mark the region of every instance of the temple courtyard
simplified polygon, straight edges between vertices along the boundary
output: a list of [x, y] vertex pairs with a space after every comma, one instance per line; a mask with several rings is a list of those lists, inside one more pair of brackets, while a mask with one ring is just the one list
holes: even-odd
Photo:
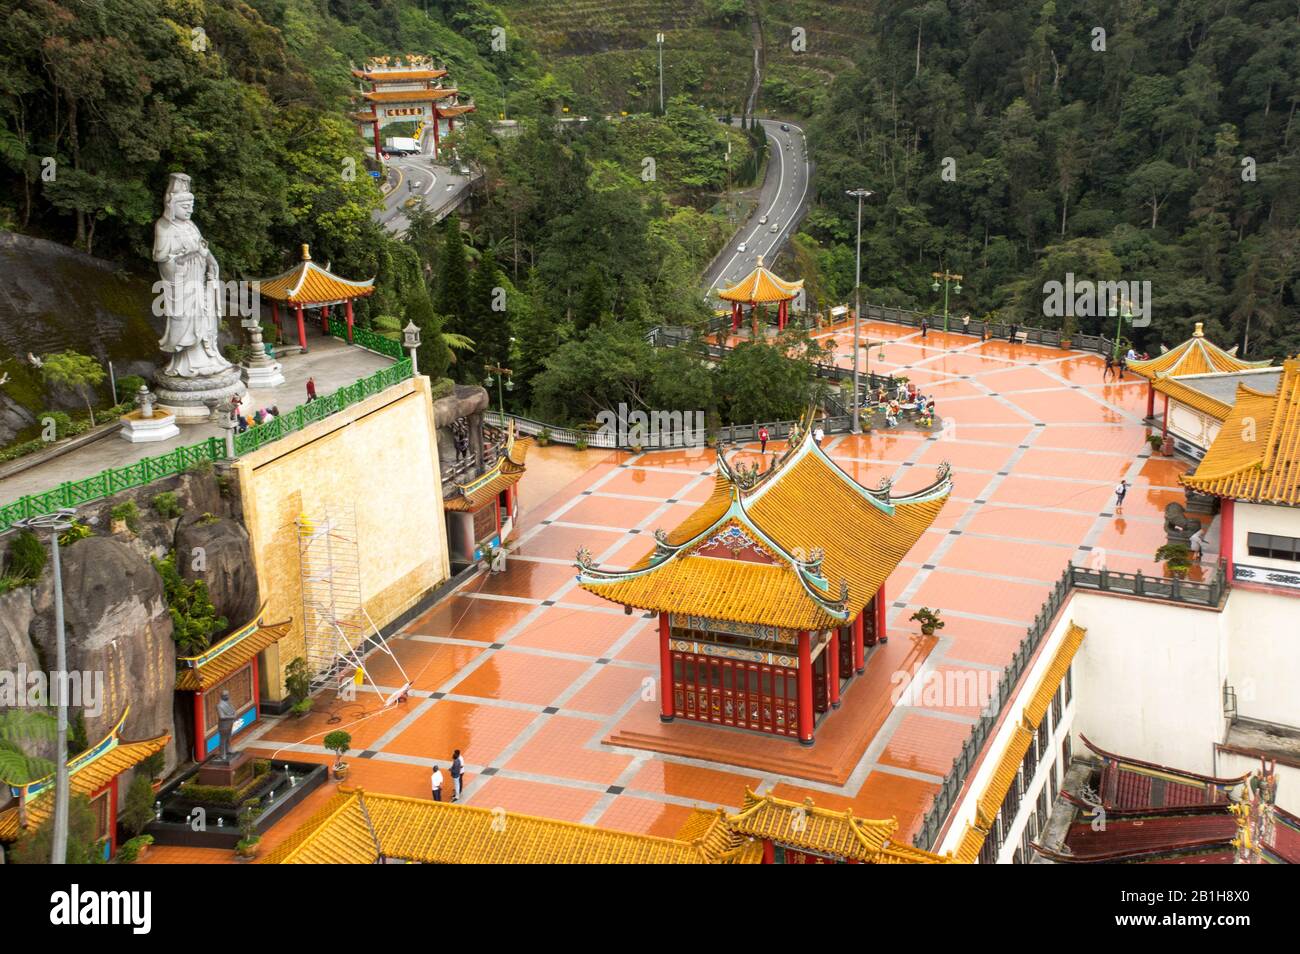
[[[938, 518], [886, 583], [889, 641], [869, 650], [866, 673], [845, 690], [845, 705], [820, 724], [815, 745], [720, 726], [658, 721], [658, 639], [655, 620], [587, 594], [576, 585], [575, 552], [584, 545], [602, 567], [630, 566], [653, 549], [655, 528], [672, 529], [708, 498], [716, 453], [708, 448], [648, 451], [640, 455], [554, 446], [532, 449], [520, 491], [523, 510], [503, 573], [478, 573], [388, 641], [413, 687], [408, 700], [384, 709], [379, 696], [359, 689], [355, 702], [322, 697], [308, 717], [267, 719], [237, 742], [259, 756], [328, 762], [334, 758], [320, 746], [324, 732], [342, 728], [353, 736], [348, 785], [371, 791], [428, 798], [430, 765], [447, 771], [453, 749], [462, 750], [467, 766], [465, 803], [669, 837], [676, 834], [694, 806], [739, 806], [748, 788], [874, 818], [897, 817], [900, 841], [909, 840], [970, 730], [982, 700], [896, 696], [918, 669], [980, 675], [991, 686], [1068, 562], [1163, 576], [1152, 554], [1164, 542], [1163, 507], [1185, 499], [1177, 479], [1187, 466], [1150, 453], [1145, 380], [1103, 383], [1100, 356], [963, 336], [867, 322], [862, 330], [871, 347], [871, 371], [906, 375], [934, 398], [943, 426], [932, 433], [884, 429], [882, 418], [864, 435], [827, 434], [826, 451], [853, 477], [871, 488], [889, 476], [899, 494], [930, 484], [942, 461], [952, 464], [954, 490]], [[271, 850], [335, 792], [331, 782], [293, 809], [262, 841]], [[230, 851], [155, 846], [148, 862], [230, 861]], [[921, 606], [939, 609], [947, 627], [925, 638], [909, 616]], [[371, 658], [370, 672], [383, 687], [396, 688], [404, 680], [395, 665]], [[819, 334], [834, 339], [840, 364], [849, 362], [853, 329], [842, 325]], [[1124, 477], [1132, 486], [1121, 512], [1114, 512], [1114, 487]], [[735, 451], [744, 459], [759, 453], [754, 444]]]

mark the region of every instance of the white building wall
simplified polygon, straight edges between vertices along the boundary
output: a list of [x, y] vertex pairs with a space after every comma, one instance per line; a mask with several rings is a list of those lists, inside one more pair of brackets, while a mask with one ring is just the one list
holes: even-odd
[[1153, 601], [1122, 598], [1078, 591], [1063, 611], [1088, 631], [1075, 662], [1076, 733], [1082, 733], [1101, 749], [1202, 774], [1213, 773], [1213, 743], [1223, 741], [1225, 729], [1221, 691], [1226, 677], [1226, 641], [1221, 637], [1219, 612]]
[[1287, 726], [1300, 726], [1300, 591], [1293, 595], [1238, 586], [1232, 590], [1225, 613], [1226, 643], [1228, 659], [1227, 682], [1236, 692], [1239, 716]]
[[1210, 447], [1221, 426], [1220, 422], [1208, 415], [1178, 401], [1169, 399], [1168, 428], [1172, 436], [1194, 446], [1200, 451], [1200, 456]]

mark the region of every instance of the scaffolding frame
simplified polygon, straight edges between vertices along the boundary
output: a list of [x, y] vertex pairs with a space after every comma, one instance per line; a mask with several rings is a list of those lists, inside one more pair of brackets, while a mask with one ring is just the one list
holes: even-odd
[[[331, 686], [343, 697], [353, 692], [351, 686], [367, 682], [386, 707], [406, 698], [410, 688], [409, 677], [364, 606], [360, 580], [361, 557], [353, 505], [327, 506], [320, 515], [300, 514], [295, 522], [299, 549], [303, 616], [304, 657], [308, 668], [311, 694]], [[376, 650], [386, 654], [401, 675], [402, 686], [385, 695], [366, 667], [366, 658]]]

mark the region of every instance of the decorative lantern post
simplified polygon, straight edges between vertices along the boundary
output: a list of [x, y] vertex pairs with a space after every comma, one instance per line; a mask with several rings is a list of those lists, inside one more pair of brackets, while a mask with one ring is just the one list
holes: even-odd
[[412, 375], [418, 374], [417, 351], [421, 344], [421, 335], [419, 327], [413, 321], [409, 321], [403, 330], [403, 345], [407, 350], [412, 363]]

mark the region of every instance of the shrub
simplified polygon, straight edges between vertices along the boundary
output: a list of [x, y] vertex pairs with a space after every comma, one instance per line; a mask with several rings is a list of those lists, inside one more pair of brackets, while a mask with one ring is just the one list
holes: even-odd
[[127, 791], [122, 812], [119, 817], [120, 824], [133, 836], [140, 835], [151, 821], [155, 819], [154, 803], [155, 799], [150, 777], [147, 773], [137, 770]]
[[224, 630], [228, 624], [226, 617], [217, 616], [215, 608], [210, 599], [206, 582], [202, 580], [188, 581], [182, 578], [175, 565], [175, 551], [161, 560], [150, 558], [163, 580], [165, 598], [173, 625], [173, 639], [185, 655], [194, 655], [208, 648], [214, 635]]
[[198, 526], [208, 526], [220, 521], [221, 518], [209, 512], [205, 512], [197, 521]]
[[166, 491], [158, 494], [152, 498], [152, 505], [157, 513], [163, 518], [168, 519], [180, 517], [183, 511], [176, 493], [171, 491]]
[[582, 436], [576, 438], [574, 446], [576, 451], [585, 451], [588, 446], [588, 442], [586, 438]]
[[37, 419], [44, 429], [52, 422], [54, 426], [54, 439], [61, 440], [73, 434], [73, 426], [71, 418], [66, 412], [55, 410], [48, 410], [41, 413]]
[[147, 757], [140, 762], [138, 766], [138, 770], [146, 775], [152, 780], [160, 778], [165, 768], [166, 761], [164, 751], [159, 751]]
[[116, 380], [117, 392], [115, 400], [123, 404], [133, 404], [139, 388], [146, 383], [143, 377], [136, 375], [126, 375]]
[[94, 533], [87, 524], [74, 520], [69, 528], [59, 534], [59, 543], [61, 547], [68, 547], [80, 540], [90, 536]]
[[352, 740], [350, 734], [343, 730], [333, 730], [323, 738], [323, 746], [329, 750], [335, 752], [341, 763], [343, 755], [351, 748]]
[[34, 581], [39, 578], [44, 568], [47, 557], [46, 548], [37, 535], [29, 530], [22, 530], [15, 539], [9, 550], [8, 570], [10, 575], [26, 582]]
[[123, 521], [129, 530], [133, 532], [138, 532], [139, 526], [139, 511], [137, 505], [134, 501], [127, 501], [113, 507], [110, 512], [113, 521]]
[[130, 864], [135, 862], [143, 849], [154, 843], [153, 835], [141, 834], [130, 839], [121, 845], [115, 859], [119, 863]]
[[203, 476], [211, 475], [214, 470], [214, 466], [211, 460], [206, 459], [199, 460], [185, 468], [184, 473], [192, 475]]
[[304, 657], [299, 656], [293, 659], [288, 666], [286, 672], [286, 686], [290, 699], [296, 704], [306, 699], [310, 692], [310, 679], [307, 664]]

